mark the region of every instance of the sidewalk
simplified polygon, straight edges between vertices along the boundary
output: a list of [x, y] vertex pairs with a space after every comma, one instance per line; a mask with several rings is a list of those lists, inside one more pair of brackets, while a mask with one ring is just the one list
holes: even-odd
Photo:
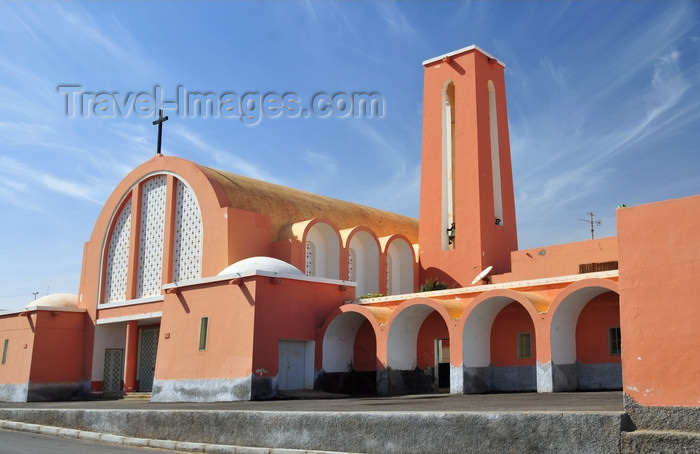
[[297, 412], [322, 411], [363, 412], [401, 411], [418, 412], [444, 411], [457, 412], [505, 412], [562, 411], [569, 412], [592, 411], [623, 411], [622, 391], [555, 393], [513, 393], [453, 395], [444, 393], [422, 394], [388, 397], [350, 397], [313, 391], [287, 391], [286, 399], [254, 401], [199, 403], [153, 403], [148, 401], [128, 400], [122, 399], [61, 402], [38, 402], [20, 403], [0, 402], [0, 408], [75, 409], [162, 410], [221, 410], [244, 411], [288, 411]]

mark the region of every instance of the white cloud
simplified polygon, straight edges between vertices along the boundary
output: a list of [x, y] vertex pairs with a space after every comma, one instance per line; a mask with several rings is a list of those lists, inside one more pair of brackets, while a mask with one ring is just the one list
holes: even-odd
[[[99, 204], [103, 203], [96, 198], [92, 187], [77, 182], [64, 179], [36, 168], [32, 168], [14, 159], [0, 155], [0, 175], [4, 174], [3, 178], [11, 175], [29, 183], [37, 183], [45, 189], [65, 195]], [[30, 187], [27, 183], [23, 185], [15, 185], [13, 189], [16, 197], [18, 192], [30, 192]]]

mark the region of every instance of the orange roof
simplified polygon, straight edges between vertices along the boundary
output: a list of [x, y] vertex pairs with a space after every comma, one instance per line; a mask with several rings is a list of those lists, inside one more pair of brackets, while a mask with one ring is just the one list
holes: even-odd
[[278, 233], [283, 226], [316, 218], [324, 218], [332, 221], [339, 230], [362, 225], [369, 228], [379, 237], [395, 234], [404, 234], [413, 244], [418, 242], [418, 221], [413, 218], [349, 202], [322, 196], [304, 191], [233, 174], [216, 169], [200, 166], [201, 169], [210, 180], [217, 183], [223, 188], [230, 207], [263, 214], [270, 216], [273, 230]]

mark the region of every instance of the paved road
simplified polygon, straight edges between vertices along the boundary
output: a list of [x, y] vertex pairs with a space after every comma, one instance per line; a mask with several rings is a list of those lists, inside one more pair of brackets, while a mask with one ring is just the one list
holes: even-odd
[[153, 403], [147, 401], [117, 400], [102, 400], [67, 402], [21, 403], [0, 403], [0, 408], [41, 408], [162, 410], [275, 411], [329, 411], [362, 412], [398, 411], [415, 412], [529, 412], [550, 411], [578, 412], [623, 411], [622, 391], [558, 393], [519, 393], [467, 395], [429, 394], [389, 397], [337, 398], [340, 396], [308, 391], [310, 392], [289, 393], [287, 400], [229, 402], [221, 403]]
[[13, 431], [0, 430], [0, 454], [93, 454], [97, 453], [104, 454], [145, 454], [174, 453], [179, 451], [174, 451], [146, 448], [139, 448], [127, 447], [59, 437], [55, 436]]

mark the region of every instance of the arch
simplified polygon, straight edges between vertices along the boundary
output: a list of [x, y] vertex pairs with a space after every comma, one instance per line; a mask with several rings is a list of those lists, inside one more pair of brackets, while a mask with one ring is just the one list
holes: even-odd
[[358, 297], [370, 293], [375, 293], [379, 291], [379, 243], [375, 235], [368, 230], [356, 228], [350, 235], [347, 240], [348, 256], [348, 279], [353, 280], [357, 282], [356, 295]]
[[353, 350], [355, 337], [359, 328], [365, 321], [369, 322], [373, 329], [376, 338], [378, 329], [378, 325], [375, 317], [368, 311], [360, 309], [358, 310], [336, 311], [329, 319], [324, 329], [323, 340], [323, 348], [322, 367], [325, 372], [346, 372], [350, 370], [353, 362]]
[[[115, 230], [120, 216], [127, 216], [140, 210], [140, 198], [134, 199], [134, 194], [139, 195], [142, 183], [155, 176], [176, 177], [192, 189], [196, 195], [202, 219], [202, 225], [206, 225], [211, 238], [225, 237], [225, 223], [221, 221], [219, 209], [227, 204], [226, 193], [217, 182], [210, 180], [201, 167], [192, 162], [180, 158], [159, 155], [142, 164], [127, 175], [114, 190], [105, 203], [92, 230], [82, 271], [80, 294], [88, 307], [104, 302], [132, 299], [136, 293], [135, 288], [128, 292], [126, 279], [120, 285], [123, 289], [116, 292], [106, 290], [113, 285], [110, 281], [108, 286], [109, 249], [115, 235]], [[201, 263], [201, 273], [205, 275], [209, 273], [214, 274], [226, 263], [226, 250], [217, 243], [218, 249], [208, 255], [209, 260]], [[122, 254], [128, 257], [123, 260], [125, 275], [132, 275], [139, 263], [133, 263], [136, 259], [127, 253]], [[124, 230], [125, 239], [128, 231], [127, 249], [134, 240], [132, 233], [138, 230], [135, 226]], [[203, 231], [202, 250], [207, 243]], [[123, 225], [128, 225], [136, 220], [130, 219]], [[126, 209], [129, 204], [133, 205]]]
[[427, 316], [434, 311], [439, 312], [446, 324], [453, 318], [454, 311], [452, 307], [453, 314], [449, 313], [445, 302], [422, 297], [408, 299], [402, 303], [395, 309], [387, 323], [389, 327], [387, 339], [387, 366], [401, 370], [411, 370], [415, 368], [417, 358], [415, 349], [419, 328]]
[[413, 249], [407, 240], [403, 237], [399, 235], [395, 235], [388, 238], [384, 246], [387, 258], [387, 295], [411, 293], [415, 291], [414, 275], [415, 267], [415, 254]]
[[604, 279], [594, 278], [579, 281], [568, 286], [555, 298], [549, 311], [551, 315], [550, 336], [552, 348], [551, 357], [553, 364], [570, 364], [576, 361], [575, 333], [578, 316], [587, 303], [595, 297], [609, 291], [612, 291], [619, 294], [619, 283]]
[[[506, 289], [499, 289], [483, 293], [476, 298], [467, 306], [461, 330], [462, 334], [462, 357], [464, 372], [464, 393], [471, 393], [485, 392], [505, 387], [519, 387], [519, 383], [508, 383], [504, 385], [499, 385], [492, 376], [491, 351], [491, 334], [493, 323], [503, 309], [514, 303], [519, 304], [526, 311], [535, 330], [537, 329], [538, 307], [542, 307], [543, 301], [540, 295]], [[536, 355], [536, 351], [532, 351], [533, 355]]]
[[586, 389], [603, 389], [618, 388], [617, 377], [621, 388], [621, 370], [616, 373], [617, 366], [607, 367], [606, 377], [605, 381], [598, 381], [599, 385], [591, 385], [585, 384], [588, 380], [585, 366], [581, 368], [577, 357], [576, 334], [579, 317], [586, 306], [594, 299], [606, 293], [611, 292], [619, 295], [619, 284], [614, 281], [598, 278], [580, 280], [568, 286], [553, 301], [550, 311], [551, 315], [549, 328], [551, 347], [551, 391], [568, 391], [579, 389], [580, 385]]
[[[338, 279], [340, 278], [340, 238], [337, 229], [331, 224], [324, 220], [317, 219], [310, 222], [306, 227], [303, 238], [307, 253], [305, 274], [311, 276]], [[309, 271], [309, 265], [312, 265]]]
[[[418, 297], [410, 299], [400, 304], [392, 314], [388, 322], [387, 347], [387, 393], [394, 394], [413, 392], [427, 392], [434, 391], [437, 385], [436, 380], [437, 376], [432, 363], [427, 368], [425, 364], [419, 364], [419, 340], [431, 343], [420, 347], [424, 350], [433, 350], [432, 337], [427, 333], [421, 336], [421, 332], [426, 322], [432, 314], [437, 314], [432, 321], [431, 331], [435, 332], [436, 327], [443, 333], [440, 337], [446, 337], [449, 345], [450, 336], [450, 328], [453, 318], [460, 316], [464, 305]], [[445, 325], [443, 329], [438, 325]]]
[[357, 305], [347, 305], [336, 310], [326, 321], [322, 330], [322, 369], [317, 380], [318, 386], [322, 391], [358, 394], [376, 393], [377, 371], [380, 365], [377, 348], [380, 329], [380, 321], [377, 316], [383, 319], [388, 316], [389, 309], [381, 308], [367, 308]]

